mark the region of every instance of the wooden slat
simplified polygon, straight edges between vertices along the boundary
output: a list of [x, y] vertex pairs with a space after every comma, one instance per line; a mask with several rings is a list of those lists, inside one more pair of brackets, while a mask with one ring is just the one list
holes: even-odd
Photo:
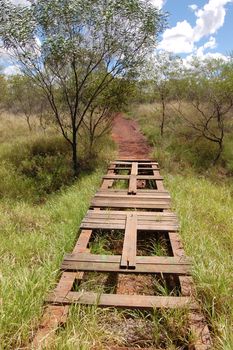
[[[170, 265], [191, 265], [191, 262], [189, 258], [185, 257], [179, 257], [159, 256], [137, 256], [136, 259], [136, 264], [149, 264]], [[74, 253], [72, 254], [66, 254], [65, 256], [65, 260], [67, 261], [88, 262], [98, 262], [119, 263], [120, 265], [121, 256], [119, 255], [101, 255], [86, 253]]]
[[106, 194], [105, 191], [103, 194], [99, 193], [96, 194], [94, 198], [94, 199], [107, 200], [111, 200], [116, 202], [119, 201], [123, 201], [121, 200], [135, 202], [137, 201], [142, 202], [152, 202], [158, 200], [162, 200], [171, 201], [171, 197], [165, 194], [153, 195], [139, 195], [137, 194], [133, 196], [130, 196], [125, 194], [119, 193], [120, 194], [112, 193], [114, 194], [110, 193]]
[[[177, 215], [172, 212], [149, 212], [137, 211], [133, 211], [134, 214], [136, 214], [139, 220], [154, 220], [158, 221], [163, 220], [170, 220], [174, 219], [178, 224]], [[100, 211], [88, 210], [86, 217], [93, 217], [112, 218], [116, 218], [125, 219], [128, 212], [117, 210], [102, 210]]]
[[[138, 230], [145, 231], [162, 231], [166, 232], [171, 231], [177, 231], [179, 227], [175, 224], [171, 223], [160, 223], [155, 224], [151, 223], [141, 223], [143, 224], [138, 224]], [[94, 229], [119, 230], [123, 230], [125, 226], [124, 227], [124, 223], [119, 223], [95, 222], [85, 222], [82, 224], [82, 228]]]
[[[61, 269], [67, 271], [83, 271], [106, 272], [110, 272], [121, 273], [123, 272], [129, 274], [135, 273], [146, 274], [166, 274], [189, 275], [191, 272], [189, 266], [182, 264], [178, 265], [160, 264], [145, 264], [141, 263], [136, 265], [136, 260], [130, 250], [128, 252], [128, 259], [123, 260], [120, 267], [119, 262], [92, 262], [86, 261], [88, 262], [70, 261], [64, 260], [62, 264]], [[127, 262], [128, 264], [128, 269], [127, 266]], [[130, 253], [132, 256], [131, 258]]]
[[135, 269], [136, 261], [137, 241], [137, 215], [134, 213], [130, 213], [128, 214], [127, 214], [125, 230], [125, 234], [124, 239], [122, 256], [120, 266], [122, 267], [126, 267], [130, 268]]
[[[128, 180], [130, 179], [130, 175], [122, 175], [108, 174], [103, 176], [103, 179], [116, 180]], [[137, 180], [163, 180], [162, 176], [158, 175], [137, 175]]]
[[136, 175], [134, 176], [138, 175], [138, 163], [137, 162], [133, 162], [132, 164], [131, 175]]
[[[142, 196], [147, 196], [147, 195], [151, 196], [155, 196], [156, 197], [158, 193], [158, 196], [162, 195], [162, 192], [165, 196], [169, 196], [170, 199], [170, 195], [169, 192], [165, 191], [159, 191], [156, 189], [137, 189], [137, 196], [141, 195]], [[101, 189], [96, 193], [99, 194], [106, 193], [107, 195], [110, 194], [119, 194], [119, 195], [123, 194], [127, 195], [128, 193], [129, 192], [125, 189], [121, 189], [109, 188], [107, 190], [105, 189]]]
[[111, 198], [107, 199], [103, 198], [94, 198], [91, 203], [91, 207], [112, 208], [125, 208], [152, 209], [169, 209], [171, 206], [170, 201], [169, 199], [157, 198], [153, 200], [155, 201], [148, 201], [145, 199], [139, 200], [134, 200], [133, 196], [129, 196], [128, 200], [124, 199], [120, 200], [116, 202], [115, 200], [111, 200]]
[[131, 175], [130, 178], [129, 183], [129, 187], [128, 194], [135, 195], [136, 195], [137, 191], [137, 179], [136, 175]]
[[82, 252], [82, 250], [86, 250], [90, 239], [92, 234], [92, 230], [88, 229], [90, 230], [83, 229], [85, 230], [82, 230], [79, 236], [78, 241], [77, 241], [73, 251], [74, 253], [77, 252]]
[[66, 298], [62, 298], [53, 294], [49, 297], [48, 297], [47, 301], [52, 303], [59, 304], [69, 304], [73, 303], [91, 305], [95, 304], [99, 306], [106, 307], [132, 308], [143, 309], [166, 308], [184, 308], [188, 307], [192, 309], [196, 309], [196, 305], [191, 298], [186, 297], [158, 296], [132, 295], [103, 294], [100, 295], [96, 293], [90, 292], [70, 292]]

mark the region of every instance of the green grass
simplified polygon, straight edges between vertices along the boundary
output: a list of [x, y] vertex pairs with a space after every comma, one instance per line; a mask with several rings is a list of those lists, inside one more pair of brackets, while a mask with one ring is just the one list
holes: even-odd
[[91, 197], [99, 186], [101, 173], [99, 170], [90, 175], [85, 175], [69, 188], [53, 196], [42, 206], [34, 206], [25, 202], [16, 202], [2, 201], [0, 205], [1, 243], [0, 250], [1, 260], [0, 293], [2, 302], [0, 314], [0, 324], [1, 334], [0, 343], [5, 349], [16, 348], [28, 341], [32, 327], [36, 326], [41, 315], [43, 301], [47, 292], [54, 287], [58, 274], [58, 270], [64, 254], [71, 251], [75, 241], [79, 225], [88, 208]]
[[109, 159], [114, 157], [113, 148], [107, 137], [97, 145], [98, 155], [94, 161], [87, 158], [81, 143], [79, 150], [82, 169], [78, 180], [74, 180], [72, 176], [70, 151], [69, 147], [54, 129], [48, 129], [45, 133], [35, 128], [32, 133], [28, 132], [27, 127], [22, 121], [12, 116], [2, 116], [0, 120], [0, 178], [0, 257], [0, 349], [19, 349], [27, 345], [34, 331], [38, 327], [43, 311], [43, 304], [46, 294], [53, 289], [58, 278], [60, 265], [66, 252], [71, 252], [76, 240], [79, 226], [83, 217], [88, 209], [91, 198], [99, 187], [102, 174]]
[[233, 321], [232, 275], [233, 219], [233, 185], [224, 184], [219, 184], [213, 183], [208, 179], [200, 178], [195, 175], [184, 176], [180, 175], [170, 175], [166, 177], [167, 187], [171, 193], [173, 201], [174, 208], [178, 214], [181, 226], [181, 234], [185, 248], [186, 253], [193, 258], [193, 275], [196, 283], [197, 295], [209, 323], [211, 331], [213, 335], [216, 349], [233, 349], [233, 343], [232, 331]]
[[192, 133], [183, 125], [177, 125], [171, 115], [167, 122], [164, 138], [162, 139], [159, 132], [159, 115], [154, 112], [153, 105], [140, 105], [133, 108], [130, 112], [130, 117], [136, 118], [149, 142], [153, 147], [152, 155], [159, 163], [162, 174], [165, 178], [166, 187], [171, 193], [174, 211], [178, 214], [181, 227], [181, 234], [186, 253], [193, 259], [193, 274], [197, 292], [197, 296], [210, 328], [214, 344], [213, 348], [217, 350], [228, 350], [233, 349], [233, 320], [232, 265], [233, 231], [233, 202], [232, 161], [233, 157], [232, 144], [232, 132], [230, 125], [226, 136], [224, 149], [221, 161], [216, 167], [211, 164], [215, 150], [212, 144], [201, 139], [194, 142]]

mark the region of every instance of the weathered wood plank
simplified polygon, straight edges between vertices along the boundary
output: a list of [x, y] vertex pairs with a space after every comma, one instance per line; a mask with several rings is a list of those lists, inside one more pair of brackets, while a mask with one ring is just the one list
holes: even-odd
[[[120, 175], [112, 174], [108, 174], [103, 176], [103, 179], [114, 180], [128, 180], [130, 179], [130, 175]], [[160, 175], [138, 175], [136, 176], [137, 180], [163, 180], [163, 177]]]
[[[156, 221], [165, 220], [170, 220], [174, 219], [178, 222], [176, 214], [172, 212], [152, 212], [132, 211], [137, 215], [138, 219], [145, 220], [158, 220]], [[110, 210], [112, 211], [106, 210], [96, 211], [92, 210], [88, 210], [87, 213], [86, 217], [107, 218], [118, 218], [122, 219], [126, 218], [127, 212], [118, 210]]]
[[[191, 265], [191, 261], [190, 258], [184, 257], [186, 256], [181, 257], [159, 256], [136, 256], [136, 264], [150, 264], [171, 265]], [[119, 255], [101, 255], [86, 253], [73, 253], [71, 254], [66, 254], [65, 256], [65, 260], [68, 261], [92, 262], [98, 262], [119, 263], [120, 265], [121, 256]]]
[[80, 261], [64, 260], [61, 266], [61, 269], [67, 271], [83, 271], [106, 272], [110, 272], [121, 273], [123, 272], [129, 274], [135, 273], [146, 274], [167, 274], [188, 275], [191, 273], [191, 269], [189, 265], [179, 264], [174, 265], [172, 264], [152, 264], [136, 263], [136, 257], [133, 261], [133, 254], [130, 256], [131, 253], [129, 249], [128, 254], [128, 258], [124, 258], [126, 259], [119, 263], [120, 262], [99, 262], [83, 261], [85, 262]]
[[[178, 225], [171, 223], [144, 223], [140, 224], [139, 222], [138, 227], [137, 225], [138, 230], [145, 231], [162, 231], [166, 232], [173, 231], [177, 231], [179, 227]], [[123, 230], [125, 227], [124, 223], [118, 223], [98, 222], [84, 222], [81, 227], [83, 228], [94, 229], [119, 230]]]
[[191, 298], [185, 297], [175, 297], [167, 296], [169, 297], [157, 296], [133, 295], [102, 294], [100, 295], [96, 293], [90, 292], [70, 292], [66, 298], [62, 298], [54, 294], [48, 297], [47, 301], [57, 304], [69, 304], [73, 303], [91, 305], [95, 304], [99, 306], [106, 307], [131, 308], [143, 309], [166, 308], [170, 309], [173, 308], [184, 308], [188, 307], [192, 309], [196, 309], [196, 305]]
[[112, 208], [121, 208], [150, 209], [168, 209], [171, 207], [170, 200], [168, 199], [156, 199], [153, 201], [149, 201], [141, 200], [143, 201], [138, 200], [136, 201], [130, 198], [127, 200], [117, 201], [108, 200], [104, 198], [94, 198], [91, 203], [91, 207]]
[[134, 269], [135, 269], [136, 261], [137, 241], [137, 215], [134, 213], [131, 213], [127, 214], [125, 230], [125, 234], [124, 239], [122, 256], [120, 265], [122, 266], [120, 267], [128, 267]]

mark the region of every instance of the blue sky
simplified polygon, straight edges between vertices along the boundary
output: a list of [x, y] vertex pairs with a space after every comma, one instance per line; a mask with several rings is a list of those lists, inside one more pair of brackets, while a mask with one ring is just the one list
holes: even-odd
[[169, 13], [168, 22], [169, 28], [162, 34], [158, 49], [163, 49], [178, 54], [187, 59], [194, 54], [200, 57], [212, 56], [215, 57], [223, 57], [228, 55], [233, 49], [232, 39], [231, 37], [233, 33], [233, 0], [151, 0], [151, 3]]
[[[195, 55], [201, 58], [210, 57], [218, 57], [225, 58], [233, 49], [232, 34], [233, 36], [233, 0], [147, 0], [160, 9], [169, 13], [168, 22], [168, 27], [161, 36], [158, 46], [158, 50], [165, 50], [181, 56], [188, 62]], [[18, 72], [17, 66], [10, 61], [3, 49], [0, 48], [0, 64], [6, 74], [13, 74]], [[10, 0], [15, 4], [19, 4], [26, 5], [31, 4], [26, 0]]]

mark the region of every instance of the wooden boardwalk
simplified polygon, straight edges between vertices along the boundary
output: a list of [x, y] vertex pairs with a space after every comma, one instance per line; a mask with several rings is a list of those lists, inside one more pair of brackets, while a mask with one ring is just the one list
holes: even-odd
[[[101, 307], [110, 307], [148, 309], [161, 308], [189, 308], [189, 314], [190, 328], [195, 335], [195, 344], [191, 349], [200, 350], [211, 349], [211, 342], [208, 328], [198, 305], [193, 296], [194, 292], [191, 274], [191, 261], [185, 255], [179, 236], [179, 226], [177, 218], [171, 209], [171, 199], [169, 193], [164, 189], [163, 179], [160, 174], [158, 164], [148, 159], [144, 160], [128, 160], [118, 160], [110, 163], [107, 174], [103, 178], [101, 187], [92, 200], [88, 211], [82, 222], [78, 239], [72, 253], [65, 256], [61, 267], [61, 277], [54, 291], [48, 296], [46, 301], [47, 305], [41, 325], [32, 343], [32, 348], [36, 349], [46, 347], [50, 337], [54, 335], [56, 328], [65, 323], [68, 313], [69, 305], [74, 303], [87, 305], [96, 304]], [[132, 295], [112, 293], [100, 295], [92, 291], [74, 291], [73, 286], [81, 283], [85, 273], [90, 272], [124, 274], [128, 276], [139, 274], [149, 274], [172, 277], [176, 284], [179, 291], [178, 295], [161, 296], [157, 295]], [[104, 232], [112, 235], [119, 231], [123, 234], [121, 254], [112, 252], [108, 255], [93, 254], [90, 249], [90, 243], [95, 232]], [[166, 237], [170, 252], [169, 256], [138, 255], [138, 236], [143, 231], [145, 243], [151, 234], [155, 237], [159, 235]]]

